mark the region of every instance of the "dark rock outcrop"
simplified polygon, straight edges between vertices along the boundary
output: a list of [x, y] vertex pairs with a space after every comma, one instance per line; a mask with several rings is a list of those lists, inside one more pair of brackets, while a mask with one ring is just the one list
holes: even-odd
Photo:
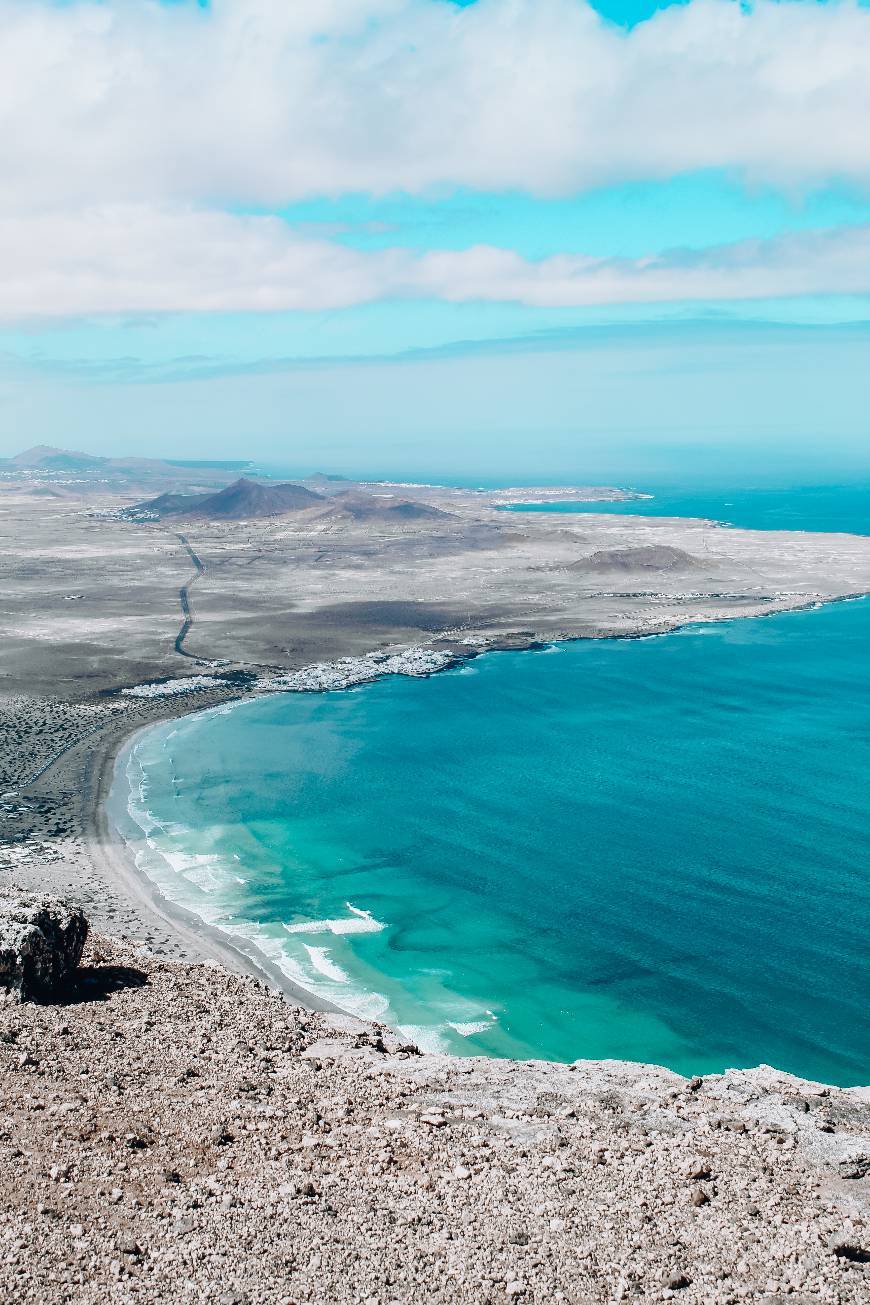
[[0, 899], [0, 991], [9, 1001], [46, 1000], [63, 989], [78, 966], [88, 931], [88, 923], [82, 909], [46, 894]]

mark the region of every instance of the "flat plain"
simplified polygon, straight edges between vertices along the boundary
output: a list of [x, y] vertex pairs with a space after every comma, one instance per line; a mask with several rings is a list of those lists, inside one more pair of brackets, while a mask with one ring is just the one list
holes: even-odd
[[[235, 520], [149, 515], [134, 508], [157, 490], [204, 489], [188, 475], [139, 477], [135, 469], [122, 477], [5, 475], [0, 491], [0, 870], [5, 890], [59, 891], [83, 904], [95, 930], [84, 990], [69, 1005], [5, 1011], [1, 1045], [10, 1085], [0, 1143], [0, 1187], [8, 1248], [0, 1274], [8, 1300], [292, 1302], [297, 1301], [667, 1301], [857, 1302], [867, 1299], [870, 1136], [867, 1089], [840, 1091], [763, 1069], [691, 1082], [657, 1068], [582, 1061], [572, 1067], [421, 1056], [385, 1031], [279, 1000], [273, 975], [170, 911], [127, 862], [107, 829], [102, 807], [119, 747], [138, 729], [163, 718], [267, 690], [293, 671], [346, 659], [406, 652], [453, 659], [559, 639], [653, 636], [681, 625], [806, 607], [870, 591], [870, 538], [741, 530], [695, 521], [626, 515], [501, 512], [507, 500], [573, 491], [476, 492], [415, 486], [313, 484], [328, 502], [281, 516]], [[576, 497], [620, 497], [584, 486]]]

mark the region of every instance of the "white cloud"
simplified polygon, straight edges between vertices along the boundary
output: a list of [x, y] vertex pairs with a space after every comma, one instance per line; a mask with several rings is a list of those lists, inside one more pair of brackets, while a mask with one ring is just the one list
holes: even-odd
[[848, 2], [826, 6], [762, 2], [748, 15], [733, 0], [699, 0], [661, 12], [629, 34], [606, 25], [583, 0], [480, 0], [466, 9], [438, 0], [214, 0], [211, 5], [31, 0], [0, 0], [0, 318], [335, 308], [391, 297], [508, 301], [547, 306], [870, 292], [870, 237], [866, 228], [804, 234], [704, 251], [606, 260], [564, 255], [532, 262], [509, 250], [485, 247], [420, 254], [397, 248], [365, 253], [294, 230], [276, 217], [244, 216], [232, 208], [276, 206], [312, 195], [466, 186], [557, 193], [628, 178], [659, 177], [701, 167], [731, 167], [746, 176], [797, 188], [838, 178], [870, 185], [870, 11]]
[[430, 252], [413, 269], [414, 284], [431, 288], [438, 297], [454, 301], [472, 300], [517, 301], [531, 306], [548, 307], [713, 300], [744, 300], [834, 294], [860, 294], [870, 292], [870, 226], [787, 234], [765, 240], [751, 240], [694, 251], [676, 250], [637, 259], [559, 255], [538, 261], [524, 260], [516, 252], [485, 247], [459, 252]]
[[482, 246], [460, 251], [416, 253], [402, 248], [366, 253], [331, 242], [301, 237], [277, 217], [233, 216], [227, 213], [125, 206], [79, 213], [0, 218], [0, 317], [10, 320], [144, 313], [264, 311], [334, 309], [386, 298], [432, 298], [453, 301], [513, 301], [536, 306], [566, 306], [701, 300], [730, 300], [823, 294], [870, 293], [870, 226], [801, 233], [695, 251], [679, 250], [640, 259], [557, 256], [538, 261], [526, 260], [513, 251]]
[[663, 11], [628, 35], [603, 23], [582, 0], [481, 0], [466, 8], [431, 0], [214, 0], [210, 9], [180, 5], [0, 0], [0, 209], [7, 213], [107, 204], [276, 205], [309, 195], [461, 185], [558, 193], [627, 178], [663, 176], [702, 167], [734, 168], [747, 176], [798, 188], [838, 177], [870, 185], [870, 13], [850, 1], [833, 5], [758, 3], [750, 15], [732, 0], [698, 0]]
[[0, 219], [0, 315], [10, 318], [152, 312], [272, 311], [282, 309], [335, 308], [377, 299], [398, 279], [398, 260], [390, 252], [370, 259], [336, 243], [297, 238], [286, 224], [275, 217], [242, 217], [224, 213], [127, 207]]

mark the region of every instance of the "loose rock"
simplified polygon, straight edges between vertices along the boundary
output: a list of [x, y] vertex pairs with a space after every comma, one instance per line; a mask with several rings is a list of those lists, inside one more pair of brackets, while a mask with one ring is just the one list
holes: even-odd
[[79, 965], [88, 930], [87, 920], [82, 910], [46, 893], [0, 900], [0, 987], [11, 1001], [46, 1000], [61, 993]]

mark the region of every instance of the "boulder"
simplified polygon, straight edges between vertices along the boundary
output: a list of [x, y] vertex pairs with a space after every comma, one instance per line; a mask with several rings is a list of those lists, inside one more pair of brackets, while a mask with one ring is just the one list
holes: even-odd
[[82, 910], [50, 895], [40, 894], [0, 899], [0, 997], [15, 1001], [49, 999], [63, 989], [78, 966], [88, 931], [88, 922]]

